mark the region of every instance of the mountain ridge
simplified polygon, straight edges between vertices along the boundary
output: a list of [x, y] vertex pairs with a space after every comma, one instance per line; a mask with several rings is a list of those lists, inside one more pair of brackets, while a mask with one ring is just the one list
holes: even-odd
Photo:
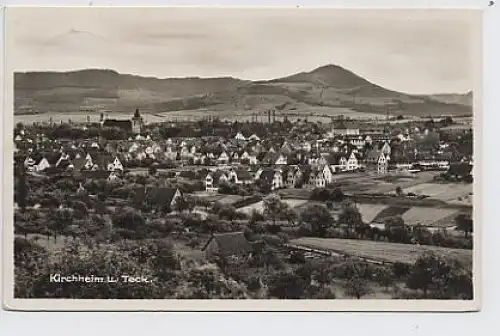
[[258, 81], [244, 80], [228, 76], [220, 77], [186, 77], [162, 78], [132, 74], [123, 74], [113, 69], [81, 69], [69, 71], [28, 71], [14, 73], [15, 114], [73, 111], [92, 106], [102, 105], [110, 109], [146, 108], [153, 112], [165, 112], [192, 109], [214, 108], [227, 111], [236, 110], [256, 110], [276, 108], [284, 113], [306, 108], [319, 107], [330, 109], [346, 109], [361, 113], [413, 115], [472, 115], [472, 93], [460, 94], [413, 95], [390, 90], [369, 81], [338, 65], [328, 64], [309, 71], [269, 80]]

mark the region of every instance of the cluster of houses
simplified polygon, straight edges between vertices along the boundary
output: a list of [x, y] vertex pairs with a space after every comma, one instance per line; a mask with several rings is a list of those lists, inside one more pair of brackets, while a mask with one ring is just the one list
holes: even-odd
[[[137, 134], [127, 140], [121, 141], [109, 141], [102, 139], [70, 140], [50, 140], [41, 134], [28, 134], [23, 130], [17, 133], [14, 140], [14, 152], [24, 157], [24, 165], [28, 171], [41, 173], [43, 172], [67, 170], [106, 173], [110, 179], [117, 179], [126, 167], [147, 166], [153, 164], [164, 164], [175, 168], [197, 166], [208, 167], [204, 182], [207, 191], [217, 191], [220, 183], [225, 181], [238, 184], [263, 183], [270, 186], [271, 190], [287, 187], [323, 187], [332, 182], [334, 174], [346, 172], [371, 171], [381, 174], [387, 173], [390, 168], [411, 169], [417, 164], [423, 167], [446, 169], [449, 165], [449, 159], [445, 157], [427, 156], [425, 152], [415, 147], [411, 132], [402, 132], [393, 136], [378, 129], [361, 130], [345, 122], [339, 122], [322, 136], [314, 139], [294, 138], [295, 137], [262, 139], [255, 134], [244, 135], [241, 131], [227, 139], [215, 136], [195, 138], [156, 139], [150, 135]], [[408, 148], [403, 156], [394, 154], [402, 148]]]

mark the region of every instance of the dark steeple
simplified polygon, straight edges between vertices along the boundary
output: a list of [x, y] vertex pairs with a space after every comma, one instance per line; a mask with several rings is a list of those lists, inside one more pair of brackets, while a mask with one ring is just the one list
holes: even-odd
[[135, 111], [134, 116], [133, 118], [135, 119], [139, 119], [141, 118], [138, 107]]

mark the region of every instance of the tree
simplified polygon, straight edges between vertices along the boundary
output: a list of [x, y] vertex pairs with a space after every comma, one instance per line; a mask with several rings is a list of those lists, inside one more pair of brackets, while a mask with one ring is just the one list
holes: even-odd
[[140, 267], [147, 267], [153, 271], [155, 275], [161, 280], [166, 281], [174, 276], [174, 271], [180, 269], [180, 261], [174, 249], [174, 245], [170, 241], [162, 239], [154, 239], [156, 240], [151, 240], [145, 243], [141, 242], [132, 250], [131, 255], [137, 258]]
[[194, 265], [186, 270], [183, 274], [175, 289], [175, 293], [173, 298], [178, 299], [245, 299], [249, 297], [247, 288], [244, 285], [226, 277], [215, 264], [204, 264], [202, 265]]
[[263, 199], [263, 209], [264, 207], [263, 213], [265, 217], [272, 219], [274, 225], [276, 224], [276, 220], [278, 220], [286, 217], [287, 212], [288, 214], [289, 207], [286, 203], [282, 202], [278, 195], [271, 195]]
[[48, 261], [48, 254], [46, 249], [39, 245], [23, 238], [16, 237], [14, 241], [14, 297], [19, 298], [34, 298], [34, 284], [44, 276]]
[[[27, 297], [45, 298], [92, 299], [144, 299], [165, 298], [172, 286], [168, 283], [155, 281], [155, 275], [148, 267], [140, 266], [136, 258], [131, 255], [129, 249], [126, 244], [114, 245], [87, 245], [77, 242], [67, 246], [49, 260], [49, 264], [35, 280]], [[52, 274], [59, 274], [65, 276], [80, 275], [84, 277], [103, 277], [102, 281], [87, 282], [83, 285], [80, 281], [66, 282], [47, 281]], [[143, 276], [149, 281], [130, 283], [123, 280], [122, 275]], [[113, 281], [107, 281], [108, 274]]]
[[80, 218], [85, 218], [88, 214], [88, 209], [85, 203], [81, 201], [74, 201], [72, 207], [75, 213], [75, 217]]
[[465, 269], [461, 263], [456, 260], [451, 260], [435, 254], [430, 251], [421, 255], [411, 268], [409, 276], [407, 280], [407, 286], [411, 289], [422, 290], [424, 298], [428, 298], [429, 291], [433, 291], [437, 295], [442, 298], [453, 298], [458, 296], [462, 296], [472, 298], [472, 277], [471, 272]]
[[20, 163], [18, 167], [19, 174], [18, 175], [17, 195], [17, 199], [16, 200], [20, 209], [24, 212], [26, 208], [27, 204], [27, 198], [28, 190], [26, 180], [26, 174], [25, 170], [24, 165], [23, 163]]
[[335, 202], [339, 203], [344, 201], [346, 197], [345, 195], [340, 188], [335, 188], [331, 194], [331, 195], [330, 199]]
[[388, 269], [384, 267], [380, 267], [379, 269], [378, 267], [375, 273], [375, 279], [378, 283], [386, 288], [387, 291], [388, 287], [392, 285], [394, 281], [394, 276], [392, 272]]
[[319, 237], [325, 237], [328, 228], [334, 226], [334, 220], [332, 216], [326, 207], [322, 205], [317, 204], [313, 204], [304, 209], [300, 216], [302, 221], [310, 225], [312, 234]]
[[397, 196], [401, 196], [403, 195], [403, 191], [401, 187], [399, 186], [397, 186], [395, 192], [396, 190], [396, 194]]
[[270, 296], [280, 299], [300, 299], [305, 294], [307, 289], [309, 285], [308, 281], [302, 277], [292, 272], [288, 271], [282, 271], [270, 277], [267, 284], [268, 286], [268, 291]]
[[343, 205], [343, 208], [338, 220], [340, 224], [347, 224], [349, 228], [350, 232], [352, 229], [362, 225], [363, 224], [362, 217], [360, 213], [358, 208], [353, 204], [348, 203]]
[[469, 216], [465, 214], [459, 214], [455, 219], [455, 221], [457, 225], [457, 229], [463, 232], [464, 232], [466, 239], [469, 235], [469, 234], [473, 232], [473, 221], [470, 216]]
[[175, 202], [173, 206], [174, 210], [182, 213], [183, 212], [188, 209], [188, 203], [185, 197], [178, 197]]
[[55, 212], [51, 227], [52, 230], [54, 234], [54, 238], [57, 242], [57, 238], [58, 234], [63, 234], [72, 222], [73, 220], [73, 211], [70, 209], [60, 209]]
[[197, 199], [194, 197], [188, 195], [188, 196], [185, 197], [186, 207], [186, 209], [190, 212], [192, 212], [196, 206], [197, 202]]
[[157, 169], [155, 165], [150, 165], [148, 169], [148, 174], [151, 176], [155, 176], [157, 172]]
[[404, 243], [411, 243], [412, 238], [411, 236], [409, 227], [403, 221], [402, 217], [398, 216], [394, 216], [386, 219], [385, 222], [385, 229], [387, 233], [388, 237], [391, 242]]
[[132, 208], [126, 208], [124, 209], [118, 209], [112, 217], [112, 222], [115, 227], [131, 232], [137, 238], [142, 238], [145, 234], [145, 220], [141, 213], [136, 210]]
[[399, 262], [395, 262], [392, 266], [392, 272], [396, 278], [400, 279], [404, 278], [408, 276], [410, 272], [410, 266], [407, 264]]
[[355, 276], [348, 279], [344, 286], [346, 291], [346, 294], [350, 296], [355, 297], [358, 299], [368, 294], [372, 291], [368, 284], [367, 280], [363, 279], [358, 276]]
[[432, 234], [432, 232], [430, 231], [425, 227], [419, 224], [414, 226], [411, 229], [412, 241], [414, 244], [427, 245], [433, 245]]
[[328, 189], [322, 188], [315, 188], [311, 193], [310, 199], [313, 200], [324, 202], [330, 199], [330, 191], [329, 193]]

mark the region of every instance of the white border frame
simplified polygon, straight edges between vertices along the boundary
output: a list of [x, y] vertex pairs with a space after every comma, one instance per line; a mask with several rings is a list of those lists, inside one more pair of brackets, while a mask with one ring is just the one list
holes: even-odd
[[[478, 311], [481, 305], [481, 248], [481, 235], [482, 225], [476, 227], [474, 238], [474, 300], [468, 301], [446, 300], [304, 300], [79, 300], [57, 299], [16, 299], [12, 298], [13, 268], [13, 227], [12, 223], [13, 207], [12, 151], [13, 147], [12, 135], [13, 125], [13, 76], [8, 67], [8, 58], [6, 51], [4, 72], [5, 83], [4, 98], [5, 104], [3, 120], [4, 158], [3, 163], [4, 199], [2, 203], [4, 219], [3, 260], [3, 301], [5, 309], [40, 311], [54, 310], [61, 311], [72, 310], [95, 311], [99, 310], [122, 311], [366, 311], [424, 311], [428, 312], [445, 311]], [[475, 171], [482, 171], [482, 138], [476, 135], [482, 134], [482, 79], [479, 75], [474, 88], [475, 158]], [[474, 223], [482, 223], [481, 213], [477, 211], [480, 207], [482, 191], [481, 175], [477, 177], [474, 186]], [[481, 54], [477, 56], [475, 67], [475, 73], [480, 75], [482, 66]], [[5, 46], [8, 51], [8, 27], [5, 26], [6, 39]], [[482, 38], [478, 38], [477, 50], [482, 50]], [[382, 6], [369, 6], [377, 9], [382, 8], [389, 8]], [[408, 8], [399, 6], [393, 6], [399, 8]], [[447, 7], [451, 9], [456, 7]]]

